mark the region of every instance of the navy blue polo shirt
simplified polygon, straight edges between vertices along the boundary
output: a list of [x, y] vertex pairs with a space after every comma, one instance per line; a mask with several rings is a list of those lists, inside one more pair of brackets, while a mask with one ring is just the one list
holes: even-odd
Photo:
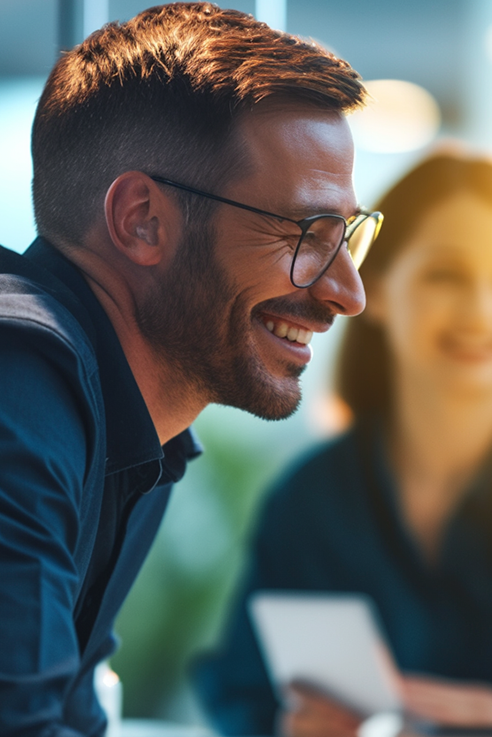
[[93, 692], [94, 665], [114, 650], [113, 621], [143, 562], [158, 529], [173, 483], [183, 476], [187, 461], [201, 451], [190, 429], [161, 446], [144, 401], [108, 317], [79, 271], [45, 240], [38, 238], [23, 256], [0, 249], [0, 384], [3, 396], [0, 405], [0, 614], [2, 621], [0, 652], [0, 734], [52, 737], [100, 736], [104, 733], [105, 719]]

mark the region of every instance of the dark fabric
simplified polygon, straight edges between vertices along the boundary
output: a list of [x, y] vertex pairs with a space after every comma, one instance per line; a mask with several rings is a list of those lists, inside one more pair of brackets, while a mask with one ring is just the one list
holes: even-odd
[[400, 669], [459, 679], [492, 682], [492, 471], [490, 462], [481, 471], [446, 530], [438, 564], [432, 567], [426, 561], [400, 515], [393, 479], [385, 463], [378, 423], [364, 421], [349, 433], [320, 448], [290, 471], [267, 497], [253, 543], [250, 564], [220, 649], [197, 660], [193, 670], [194, 685], [215, 728], [229, 735], [272, 735], [277, 706], [248, 618], [246, 603], [252, 591], [267, 589], [342, 592], [360, 592], [374, 599]]
[[113, 622], [155, 536], [174, 482], [184, 474], [186, 461], [200, 450], [190, 431], [186, 431], [161, 448], [149, 414], [108, 317], [79, 272], [47, 242], [38, 238], [23, 257], [0, 248], [0, 620], [0, 734], [4, 737], [102, 737], [106, 721], [93, 690], [94, 665], [114, 651]]

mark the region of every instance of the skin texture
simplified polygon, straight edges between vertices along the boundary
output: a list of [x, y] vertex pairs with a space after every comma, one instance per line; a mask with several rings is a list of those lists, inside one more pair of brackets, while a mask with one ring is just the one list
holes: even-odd
[[466, 685], [433, 678], [416, 676], [406, 678], [402, 684], [402, 691], [409, 713], [449, 726], [461, 727], [490, 727], [492, 723], [492, 689], [488, 686], [478, 684]]
[[291, 704], [291, 708], [281, 712], [278, 723], [279, 734], [289, 737], [321, 737], [321, 735], [332, 737], [356, 737], [358, 728], [362, 721], [360, 716], [341, 705], [323, 696], [312, 687], [299, 683], [291, 685], [287, 692], [287, 701]]
[[[293, 288], [289, 276], [295, 227], [223, 204], [217, 206], [206, 229], [197, 221], [185, 226], [173, 192], [138, 172], [127, 172], [115, 181], [106, 196], [105, 217], [88, 235], [85, 247], [68, 253], [85, 275], [112, 321], [163, 443], [189, 425], [210, 401], [235, 406], [271, 420], [286, 417], [296, 409], [300, 399], [299, 377], [310, 358], [310, 348], [274, 336], [265, 327], [266, 318], [322, 333], [330, 327], [336, 314], [357, 315], [366, 304], [362, 284], [346, 249], [342, 248], [329, 270], [309, 290]], [[254, 112], [243, 115], [237, 133], [248, 164], [246, 174], [217, 194], [296, 219], [320, 212], [336, 212], [348, 218], [357, 210], [352, 183], [353, 145], [345, 118], [305, 105], [261, 103]]]
[[[475, 471], [492, 444], [492, 249], [492, 206], [470, 194], [462, 192], [441, 203], [427, 214], [382, 276], [367, 284], [367, 318], [384, 325], [393, 355], [395, 384], [390, 453], [401, 496], [401, 506], [409, 534], [413, 535], [429, 565], [437, 563], [443, 530]], [[492, 725], [492, 687], [482, 684], [472, 684], [413, 674], [405, 674], [399, 683], [403, 701], [410, 716], [451, 726], [483, 727]], [[293, 686], [290, 697], [293, 706], [280, 715], [280, 732], [287, 737], [354, 737], [361, 718], [316, 692]]]
[[[264, 327], [267, 320], [283, 320], [308, 330], [323, 331], [328, 329], [337, 313], [354, 314], [363, 308], [363, 294], [346, 250], [342, 252], [331, 269], [311, 289], [299, 290], [291, 285], [289, 274], [297, 232], [296, 226], [224, 205], [216, 212], [214, 257], [204, 281], [202, 274], [189, 295], [190, 305], [201, 284], [202, 292], [193, 306], [195, 315], [199, 314], [201, 304], [209, 329], [215, 328], [214, 340], [201, 341], [195, 333], [188, 355], [193, 360], [199, 347], [201, 358], [201, 387], [208, 400], [238, 407], [269, 419], [278, 419], [289, 415], [297, 407], [300, 397], [298, 378], [310, 357], [310, 351], [300, 345], [274, 336]], [[248, 151], [252, 173], [229, 188], [228, 197], [292, 217], [301, 217], [319, 210], [341, 212], [347, 217], [355, 211], [356, 203], [352, 187], [352, 146], [345, 120], [312, 110], [306, 114], [294, 109], [281, 115], [268, 111], [260, 112], [244, 121], [240, 131]], [[188, 325], [197, 319], [189, 314]]]

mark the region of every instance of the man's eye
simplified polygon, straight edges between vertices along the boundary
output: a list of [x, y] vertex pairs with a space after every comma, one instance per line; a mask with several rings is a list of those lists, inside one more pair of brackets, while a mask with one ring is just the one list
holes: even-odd
[[309, 230], [304, 234], [303, 239], [303, 244], [313, 246], [319, 241], [320, 235], [317, 231], [313, 230]]
[[287, 244], [290, 249], [294, 250], [297, 246], [299, 240], [299, 236], [296, 234], [297, 235], [291, 234], [283, 234], [282, 238]]

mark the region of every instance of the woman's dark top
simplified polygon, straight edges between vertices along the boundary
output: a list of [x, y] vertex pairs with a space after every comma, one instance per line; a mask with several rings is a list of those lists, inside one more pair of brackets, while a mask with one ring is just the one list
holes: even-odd
[[320, 448], [285, 476], [266, 500], [253, 543], [249, 568], [220, 650], [197, 661], [193, 675], [197, 693], [214, 727], [226, 735], [272, 735], [278, 704], [271, 687], [247, 616], [246, 601], [252, 591], [267, 589], [343, 592], [362, 592], [374, 599], [398, 664], [403, 671], [430, 674], [464, 680], [492, 682], [492, 459], [481, 471], [446, 528], [437, 563], [428, 564], [402, 517], [394, 484], [382, 451], [381, 435], [375, 422], [361, 422], [353, 430]]

